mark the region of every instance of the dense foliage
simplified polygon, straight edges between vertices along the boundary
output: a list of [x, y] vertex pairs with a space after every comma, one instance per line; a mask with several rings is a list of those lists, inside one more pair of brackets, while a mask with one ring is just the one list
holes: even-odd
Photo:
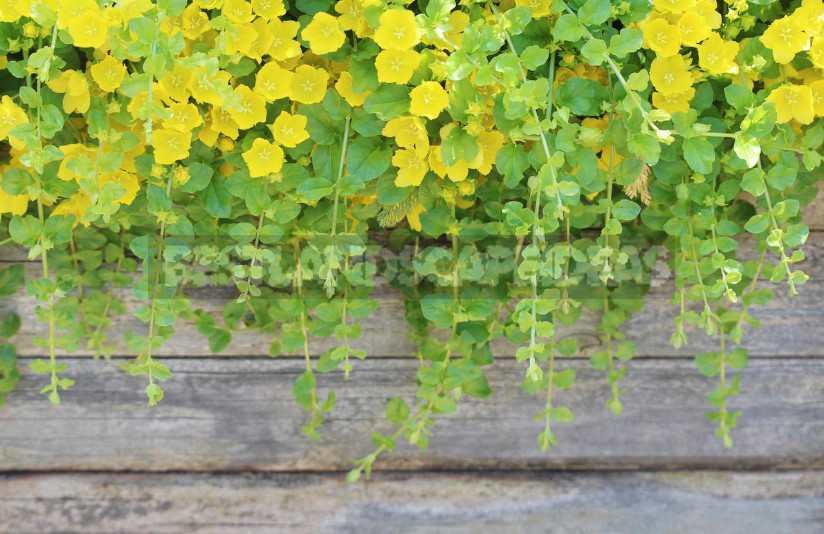
[[[461, 395], [486, 396], [492, 393], [481, 369], [493, 361], [490, 342], [505, 336], [524, 369], [523, 389], [546, 396], [537, 433], [542, 450], [557, 442], [552, 424], [574, 420], [560, 393], [576, 381], [573, 369], [557, 370], [557, 358], [576, 354], [576, 339], [555, 333], [577, 321], [583, 307], [600, 311], [603, 347], [590, 358], [611, 387], [605, 405], [617, 415], [622, 412], [621, 381], [635, 350], [620, 326], [642, 307], [652, 268], [663, 259], [675, 275], [673, 346], [685, 346], [690, 323], [718, 341], [719, 351], [696, 356], [698, 371], [719, 381], [709, 395], [718, 437], [729, 446], [739, 412], [727, 407], [740, 382], [730, 371], [746, 367], [745, 328], [759, 326], [750, 311], [774, 297], [762, 280], [784, 285], [792, 295], [808, 277], [797, 268], [808, 233], [798, 209], [815, 197], [824, 140], [824, 9], [821, 0], [790, 1], [628, 0], [403, 1], [399, 0], [158, 0], [0, 0], [0, 139], [7, 143], [0, 184], [0, 243], [25, 248], [42, 263], [42, 275], [24, 284], [50, 334], [38, 341], [50, 357], [31, 363], [32, 372], [44, 374], [43, 392], [56, 405], [73, 372], [57, 355], [84, 348], [106, 358], [115, 346], [106, 333], [114, 314], [132, 313], [146, 324], [145, 331], [125, 333], [125, 345], [136, 355], [125, 371], [146, 377], [149, 405], [160, 402], [170, 370], [155, 356], [179, 321], [194, 321], [214, 352], [224, 350], [236, 330], [256, 329], [273, 339], [271, 355], [303, 353], [306, 367], [292, 393], [308, 414], [304, 432], [315, 439], [337, 398], [323, 394], [320, 373], [353, 371], [352, 359], [368, 356], [350, 345], [379, 303], [369, 296], [379, 276], [397, 287], [405, 299], [409, 331], [420, 361], [417, 399], [411, 407], [401, 397], [389, 400], [385, 415], [398, 429], [391, 435], [373, 434], [375, 452], [357, 462], [349, 478], [368, 474], [376, 457], [403, 438], [425, 449], [436, 416], [454, 411]], [[205, 285], [236, 286], [238, 298], [228, 301], [221, 319], [193, 308], [186, 289]], [[10, 392], [19, 378], [13, 346], [0, 344], [0, 393]], [[0, 296], [11, 295], [24, 280], [19, 266], [0, 273]], [[316, 359], [310, 358], [308, 336], [335, 336], [339, 344]], [[761, 259], [739, 262], [736, 249], [747, 236], [754, 236]], [[145, 305], [127, 312], [116, 287], [128, 287]], [[8, 316], [0, 324], [0, 336], [11, 337], [20, 319]]]

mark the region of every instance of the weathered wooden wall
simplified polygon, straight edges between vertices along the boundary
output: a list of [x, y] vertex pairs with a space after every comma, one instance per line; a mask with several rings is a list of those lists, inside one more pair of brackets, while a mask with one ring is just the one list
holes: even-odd
[[[43, 354], [31, 341], [43, 328], [35, 320], [32, 301], [21, 295], [0, 301], [0, 310], [15, 309], [25, 320], [17, 339], [23, 379], [0, 413], [0, 532], [547, 532], [824, 532], [824, 231], [824, 210], [807, 208], [818, 231], [811, 233], [804, 268], [812, 278], [792, 300], [779, 285], [775, 301], [756, 313], [764, 327], [747, 335], [751, 364], [742, 372], [741, 391], [730, 407], [743, 410], [733, 449], [725, 450], [713, 436], [713, 424], [702, 415], [711, 408], [704, 397], [717, 384], [696, 371], [692, 355], [712, 347], [700, 332], [693, 331], [689, 347], [675, 351], [668, 343], [676, 310], [668, 304], [672, 281], [659, 273], [644, 309], [623, 329], [639, 348], [624, 381], [624, 415], [615, 418], [604, 406], [609, 393], [602, 373], [589, 368], [587, 358], [600, 344], [594, 330], [598, 316], [588, 315], [564, 334], [579, 337], [583, 351], [559, 364], [577, 370], [577, 385], [558, 396], [576, 415], [576, 422], [555, 426], [559, 445], [546, 454], [536, 448], [540, 424], [532, 419], [542, 401], [519, 390], [525, 368], [510, 357], [513, 348], [502, 342], [494, 347], [499, 359], [488, 372], [494, 393], [489, 399], [463, 399], [457, 412], [440, 418], [428, 452], [404, 444], [380, 461], [372, 482], [349, 485], [342, 478], [349, 461], [371, 451], [368, 432], [390, 429], [381, 416], [385, 400], [398, 394], [413, 399], [415, 366], [405, 337], [401, 301], [389, 290], [380, 290], [381, 311], [365, 322], [361, 346], [369, 350], [369, 360], [358, 362], [348, 383], [338, 374], [320, 375], [320, 391], [334, 389], [339, 396], [338, 406], [323, 428], [324, 440], [316, 443], [299, 433], [306, 416], [291, 397], [291, 383], [304, 367], [301, 358], [268, 358], [269, 341], [253, 334], [237, 335], [224, 355], [210, 356], [205, 341], [190, 324], [181, 326], [177, 337], [160, 353], [173, 372], [161, 407], [147, 408], [143, 392], [145, 377], [129, 377], [117, 368], [129, 355], [121, 345], [112, 361], [94, 361], [83, 351], [63, 358], [76, 385], [63, 394], [63, 405], [54, 408], [38, 392], [44, 379], [27, 371], [30, 360]], [[141, 324], [128, 316], [114, 322], [112, 338]], [[209, 311], [219, 310], [221, 300], [212, 294], [193, 303]], [[331, 340], [312, 340], [311, 352], [319, 355]], [[0, 262], [20, 262], [20, 256], [8, 253]], [[138, 303], [126, 294], [128, 308]]]

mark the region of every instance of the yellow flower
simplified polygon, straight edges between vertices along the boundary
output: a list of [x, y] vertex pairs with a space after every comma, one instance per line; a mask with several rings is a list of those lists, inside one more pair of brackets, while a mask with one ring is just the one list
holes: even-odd
[[786, 123], [793, 119], [802, 124], [808, 124], [812, 122], [814, 118], [813, 97], [811, 89], [807, 86], [791, 85], [783, 85], [772, 91], [766, 100], [775, 103], [777, 114], [777, 122], [782, 123]]
[[[89, 11], [98, 11], [99, 7], [95, 0], [64, 0], [59, 2], [57, 10], [58, 18], [57, 23], [59, 28], [64, 29], [68, 27], [68, 23], [72, 20], [80, 17]], [[18, 5], [18, 2], [13, 3]]]
[[101, 46], [106, 42], [108, 33], [108, 25], [105, 18], [96, 9], [86, 11], [83, 15], [70, 19], [68, 23], [68, 29], [75, 46], [83, 48], [96, 48]]
[[696, 0], [654, 0], [654, 6], [658, 11], [676, 14], [684, 13], [694, 7], [696, 3]]
[[223, 99], [216, 90], [216, 86], [227, 85], [231, 75], [224, 71], [218, 71], [213, 77], [209, 78], [203, 70], [199, 69], [193, 76], [189, 86], [192, 97], [199, 102], [219, 106], [223, 105]]
[[[217, 130], [213, 128], [213, 124], [211, 114], [205, 118], [203, 127], [198, 131], [198, 139], [206, 145], [209, 146], [214, 146], [217, 141], [220, 134]], [[235, 128], [235, 137], [237, 137], [237, 131]], [[213, 108], [212, 113], [215, 112]]]
[[796, 18], [804, 31], [808, 33], [811, 37], [820, 36], [824, 33], [824, 2], [821, 0], [803, 0], [801, 6], [791, 15]]
[[486, 175], [490, 173], [498, 151], [506, 144], [506, 138], [497, 130], [490, 131], [484, 130], [478, 134], [478, 144], [480, 149], [479, 154], [481, 161], [476, 163], [477, 157], [472, 162], [474, 168], [478, 170], [481, 175]]
[[211, 128], [216, 134], [221, 133], [232, 139], [236, 139], [238, 136], [238, 124], [233, 118], [231, 113], [225, 109], [213, 106], [211, 113]]
[[717, 33], [713, 33], [702, 44], [698, 46], [699, 58], [699, 66], [711, 75], [734, 74], [738, 72], [738, 67], [735, 61], [738, 51], [738, 45], [733, 42], [726, 41]]
[[286, 147], [294, 147], [305, 140], [309, 137], [308, 133], [305, 128], [307, 123], [307, 117], [299, 114], [292, 115], [284, 110], [275, 120], [271, 129], [276, 142]]
[[148, 11], [155, 7], [155, 4], [150, 0], [120, 0], [116, 2], [117, 6], [117, 11], [120, 11], [123, 19], [127, 21], [141, 16]]
[[189, 150], [191, 143], [191, 132], [182, 132], [166, 128], [162, 128], [154, 131], [152, 134], [152, 143], [156, 163], [161, 164], [171, 164], [178, 160], [185, 159], [189, 154]]
[[669, 95], [687, 92], [692, 85], [692, 78], [687, 68], [686, 62], [682, 56], [678, 55], [665, 58], [656, 58], [652, 63], [650, 69], [650, 78], [656, 90], [665, 95]]
[[254, 125], [264, 121], [266, 117], [266, 101], [262, 96], [258, 95], [248, 87], [244, 85], [240, 85], [234, 90], [234, 94], [241, 95], [238, 104], [234, 107], [230, 108], [229, 113], [237, 124], [240, 129], [251, 129]]
[[371, 91], [367, 91], [355, 94], [352, 88], [353, 79], [351, 75], [347, 70], [341, 73], [339, 78], [335, 85], [335, 88], [340, 95], [348, 102], [350, 106], [361, 106]]
[[429, 156], [428, 160], [431, 168], [439, 177], [443, 178], [447, 177], [453, 182], [460, 182], [466, 179], [469, 170], [468, 163], [462, 159], [455, 161], [451, 167], [447, 167], [443, 161], [441, 153], [442, 148], [439, 144], [438, 146], [432, 146], [429, 150]]
[[121, 61], [108, 54], [103, 60], [91, 66], [90, 70], [92, 77], [102, 90], [108, 92], [113, 92], [120, 86], [122, 81], [126, 74], [127, 70]]
[[285, 14], [286, 12], [284, 4], [282, 0], [252, 0], [251, 3], [252, 8], [257, 15], [268, 21], [275, 19]]
[[192, 40], [199, 38], [205, 32], [209, 29], [208, 25], [209, 21], [207, 14], [200, 10], [198, 6], [194, 4], [190, 4], [184, 11], [181, 17], [181, 23], [182, 31], [185, 37]]
[[96, 158], [96, 149], [78, 143], [73, 144], [63, 145], [60, 148], [64, 155], [60, 163], [57, 174], [58, 178], [67, 181], [75, 180], [80, 177], [68, 168], [68, 164], [74, 159], [81, 157], [86, 157], [92, 159]]
[[[4, 213], [9, 213], [13, 215], [23, 215], [27, 210], [29, 200], [28, 196], [23, 194], [19, 195], [10, 195], [8, 194], [0, 188], [0, 216]], [[4, 12], [0, 12], [1, 15]]]
[[234, 24], [225, 32], [222, 35], [225, 40], [225, 53], [229, 55], [238, 54], [248, 55], [252, 50], [255, 42], [258, 38], [258, 34], [252, 24]]
[[16, 105], [10, 97], [6, 95], [0, 99], [0, 140], [5, 139], [8, 135], [11, 129], [16, 125], [29, 122], [26, 114], [24, 110]]
[[515, 0], [515, 5], [519, 7], [529, 7], [532, 11], [533, 18], [541, 18], [549, 15], [552, 2], [551, 0]]
[[115, 183], [124, 187], [127, 191], [115, 202], [127, 205], [131, 204], [135, 199], [140, 187], [139, 181], [136, 175], [119, 170], [109, 174], [101, 174], [99, 177], [99, 184], [101, 188], [109, 183]]
[[382, 131], [382, 135], [390, 137], [394, 137], [397, 145], [403, 148], [414, 149], [417, 154], [424, 155], [429, 148], [429, 140], [428, 135], [423, 123], [419, 118], [410, 116], [401, 116], [388, 121]]
[[373, 39], [383, 50], [409, 50], [419, 42], [418, 32], [415, 23], [415, 16], [411, 11], [391, 9], [382, 13], [379, 19], [379, 26], [374, 35]]
[[397, 187], [419, 186], [422, 181], [428, 169], [427, 163], [414, 152], [406, 149], [401, 149], [396, 151], [391, 160], [392, 164], [399, 169], [394, 182]]
[[675, 55], [679, 52], [681, 44], [681, 34], [677, 26], [671, 24], [662, 18], [657, 18], [644, 24], [642, 29], [644, 40], [646, 47], [654, 51], [661, 57], [667, 57]]
[[295, 21], [283, 21], [276, 19], [270, 22], [269, 27], [272, 37], [272, 41], [269, 51], [269, 55], [274, 59], [278, 61], [283, 61], [300, 55], [301, 51], [300, 45], [295, 39], [299, 27], [299, 23]]
[[247, 23], [252, 21], [255, 15], [254, 15], [251, 4], [245, 0], [225, 0], [221, 12], [227, 19], [234, 23], [239, 24]]
[[416, 87], [410, 92], [411, 101], [410, 108], [410, 112], [415, 115], [432, 119], [436, 119], [440, 114], [449, 104], [449, 98], [447, 93], [439, 83], [432, 81], [427, 81]]
[[809, 84], [812, 96], [813, 109], [816, 116], [819, 117], [824, 117], [824, 80], [819, 80]]
[[269, 62], [262, 67], [256, 75], [255, 92], [263, 95], [266, 100], [271, 102], [288, 96], [292, 79], [292, 73], [282, 68], [275, 62]]
[[[75, 194], [59, 203], [52, 212], [53, 215], [73, 215], [76, 221], [74, 225], [76, 227], [78, 222], [80, 222], [85, 212], [91, 205], [91, 201], [90, 197], [81, 191], [75, 192]], [[81, 222], [85, 226], [89, 226], [89, 222]]]
[[354, 31], [357, 36], [362, 38], [368, 36], [371, 30], [364, 16], [364, 11], [367, 6], [375, 4], [375, 0], [339, 0], [335, 5], [335, 11], [340, 14], [339, 20], [343, 29]]
[[327, 54], [337, 51], [343, 44], [346, 38], [336, 18], [324, 12], [319, 12], [314, 15], [312, 20], [303, 30], [301, 34], [302, 38], [309, 42], [310, 49], [316, 54], [320, 55]]
[[225, 1], [223, 0], [194, 0], [194, 3], [203, 9], [209, 10], [214, 9], [220, 9]]
[[256, 62], [261, 63], [262, 57], [270, 52], [273, 36], [268, 23], [264, 18], [257, 18], [251, 25], [254, 29], [257, 38], [252, 43], [250, 49], [245, 52], [246, 56], [253, 58]]
[[[254, 88], [254, 93], [257, 101], [261, 98], [255, 95], [260, 94], [266, 99], [265, 100], [271, 102], [288, 96], [291, 89], [291, 85], [293, 77], [293, 73], [280, 67], [276, 62], [270, 62], [265, 65], [258, 71]], [[265, 114], [265, 110], [261, 112]]]
[[[15, 22], [20, 19], [22, 15], [16, 8], [17, 1], [12, 0], [0, 0], [0, 22]], [[0, 205], [0, 211], [2, 208]]]
[[261, 138], [256, 138], [253, 142], [252, 147], [247, 151], [241, 154], [248, 166], [251, 177], [261, 177], [272, 173], [276, 173], [281, 170], [284, 160], [284, 155], [282, 149], [277, 145], [271, 143]]
[[424, 210], [425, 212], [425, 208], [422, 204], [418, 203], [413, 207], [411, 208], [406, 217], [408, 223], [411, 229], [420, 232], [422, 229], [419, 216]]
[[376, 56], [375, 63], [377, 69], [379, 82], [386, 83], [406, 84], [411, 78], [420, 61], [420, 54], [413, 50], [383, 50]]
[[656, 92], [652, 93], [652, 102], [654, 107], [665, 111], [669, 113], [674, 113], [679, 111], [686, 112], [689, 110], [689, 101], [693, 98], [695, 91], [691, 86], [687, 92], [666, 95]]
[[75, 111], [79, 113], [85, 113], [90, 108], [90, 96], [86, 79], [79, 72], [72, 70], [68, 70], [63, 72], [59, 78], [47, 82], [48, 87], [58, 93], [65, 93], [63, 101], [63, 108], [66, 113], [71, 113]]
[[183, 104], [179, 103], [175, 103], [168, 106], [172, 116], [164, 120], [163, 127], [185, 132], [190, 132], [202, 124], [203, 120], [198, 109], [194, 104], [188, 103]]
[[713, 0], [698, 0], [695, 5], [695, 11], [704, 18], [711, 30], [717, 29], [721, 26], [722, 20], [721, 14], [717, 10], [717, 3]]
[[300, 65], [293, 74], [290, 86], [290, 97], [295, 101], [301, 103], [308, 104], [320, 102], [324, 97], [326, 92], [329, 75], [326, 70], [317, 68], [307, 65]]
[[785, 17], [776, 20], [766, 29], [760, 38], [762, 43], [768, 48], [772, 50], [775, 61], [782, 64], [786, 64], [792, 61], [795, 55], [805, 49], [809, 43], [809, 37], [804, 32], [797, 19], [793, 17]]
[[816, 67], [820, 69], [824, 69], [824, 37], [814, 38], [810, 50], [810, 57], [813, 63]]
[[687, 12], [680, 17], [677, 24], [683, 44], [690, 46], [696, 46], [710, 36], [711, 31], [710, 27], [705, 18], [700, 15], [697, 11], [692, 10]]
[[178, 102], [187, 102], [190, 94], [189, 89], [194, 75], [191, 70], [179, 64], [177, 64], [173, 70], [168, 72], [160, 79], [159, 86], [167, 93], [169, 97]]

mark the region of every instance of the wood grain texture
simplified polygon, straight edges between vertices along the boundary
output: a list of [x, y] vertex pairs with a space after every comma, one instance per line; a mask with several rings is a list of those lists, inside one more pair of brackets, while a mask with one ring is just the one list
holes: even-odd
[[[752, 356], [824, 356], [824, 308], [820, 304], [824, 299], [824, 231], [811, 234], [805, 249], [808, 258], [800, 265], [811, 278], [800, 290], [800, 296], [790, 298], [786, 284], [777, 285], [764, 282], [761, 286], [774, 288], [777, 297], [767, 306], [755, 308], [751, 312], [764, 323], [761, 329], [751, 328], [744, 342]], [[672, 280], [664, 268], [656, 272], [650, 293], [644, 299], [644, 309], [621, 329], [638, 345], [637, 355], [642, 357], [687, 356], [714, 349], [714, 341], [706, 339], [702, 332], [693, 328], [689, 346], [678, 350], [671, 347], [669, 341], [679, 309], [668, 302], [675, 290]], [[412, 355], [415, 346], [402, 334], [409, 330], [404, 315], [403, 301], [397, 291], [384, 283], [374, 292], [381, 308], [362, 321], [362, 337], [351, 344], [356, 348], [366, 350], [371, 356], [403, 358]], [[47, 335], [46, 325], [37, 322], [34, 310], [35, 302], [21, 290], [16, 296], [0, 299], [0, 313], [14, 311], [23, 317], [22, 329], [13, 340], [22, 356], [40, 356], [44, 351], [33, 344], [34, 337]], [[164, 356], [200, 356], [210, 354], [207, 339], [190, 323], [176, 324], [177, 334], [157, 354]], [[145, 333], [148, 326], [130, 313], [144, 302], [137, 300], [128, 289], [117, 293], [127, 306], [128, 313], [114, 316], [109, 331], [111, 341], [117, 344], [115, 355], [130, 355], [123, 341], [123, 332]], [[586, 358], [601, 347], [601, 341], [595, 330], [600, 321], [600, 313], [586, 310], [577, 324], [561, 331], [561, 336], [579, 337], [580, 355]], [[230, 345], [221, 355], [228, 356], [268, 356], [272, 337], [254, 332], [235, 332]], [[220, 318], [223, 307], [235, 295], [232, 288], [212, 288], [192, 289], [192, 306]], [[333, 338], [311, 338], [310, 353], [317, 356], [338, 343]], [[515, 347], [502, 338], [493, 344], [493, 352], [497, 355], [508, 356], [514, 353]], [[757, 257], [750, 242], [742, 246], [742, 258]], [[29, 263], [25, 266], [31, 279], [40, 276], [37, 265]], [[90, 352], [82, 349], [70, 356], [88, 356]]]
[[[323, 396], [332, 388], [339, 395], [338, 405], [321, 430], [325, 439], [316, 443], [299, 432], [308, 417], [291, 397], [291, 385], [302, 369], [299, 361], [236, 358], [164, 359], [175, 375], [165, 383], [166, 397], [158, 408], [147, 408], [144, 394], [145, 378], [123, 375], [116, 361], [71, 361], [66, 374], [78, 383], [62, 395], [63, 405], [54, 408], [37, 392], [46, 379], [26, 374], [0, 414], [0, 470], [238, 470], [291, 471], [346, 470], [352, 466], [347, 460], [364, 456], [373, 450], [367, 435], [374, 430], [389, 432], [394, 428], [382, 419], [385, 400], [398, 395], [412, 399], [416, 362], [408, 360], [361, 361], [347, 384], [339, 373], [319, 376], [319, 390]], [[538, 450], [537, 437], [543, 426], [531, 417], [542, 409], [544, 398], [520, 391], [526, 365], [511, 360], [497, 362], [487, 372], [494, 393], [487, 399], [462, 398], [457, 412], [440, 418], [428, 452], [404, 444], [381, 461], [380, 468], [404, 470], [434, 469], [629, 468], [757, 468], [824, 467], [824, 381], [819, 360], [785, 358], [753, 360], [742, 376], [742, 394], [730, 401], [730, 409], [744, 411], [733, 434], [737, 446], [726, 450], [713, 436], [714, 425], [702, 416], [712, 407], [704, 398], [718, 383], [699, 374], [690, 359], [653, 359], [633, 361], [623, 382], [625, 413], [617, 418], [604, 407], [609, 394], [603, 373], [593, 370], [582, 360], [561, 360], [559, 368], [574, 367], [579, 375], [575, 387], [556, 394], [556, 405], [568, 405], [577, 416], [575, 423], [554, 425], [559, 444], [546, 454]]]
[[372, 533], [402, 532], [425, 534], [495, 532], [542, 533], [546, 532], [645, 533], [722, 532], [726, 534], [808, 533], [824, 530], [824, 475], [821, 471], [780, 473], [702, 472], [688, 473], [645, 472], [633, 473], [534, 473], [452, 474], [376, 474], [369, 483], [347, 484], [340, 475], [243, 474], [16, 475], [0, 477], [0, 533], [24, 532], [143, 533], [305, 533], [311, 532]]

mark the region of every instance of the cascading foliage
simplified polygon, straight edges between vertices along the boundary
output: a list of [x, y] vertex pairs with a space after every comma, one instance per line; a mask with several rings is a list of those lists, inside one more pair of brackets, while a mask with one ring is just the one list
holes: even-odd
[[[673, 345], [681, 348], [693, 323], [718, 342], [718, 351], [696, 356], [698, 371], [718, 381], [707, 398], [716, 408], [708, 415], [726, 446], [739, 414], [727, 400], [739, 391], [737, 371], [746, 367], [745, 328], [760, 326], [752, 310], [774, 297], [767, 280], [794, 295], [808, 277], [797, 267], [808, 232], [799, 210], [816, 196], [824, 141], [824, 8], [821, 0], [785, 1], [634, 0], [398, 1], [373, 0], [158, 0], [0, 0], [0, 172], [0, 244], [25, 249], [42, 271], [24, 283], [46, 333], [36, 341], [48, 356], [30, 364], [52, 404], [73, 384], [71, 365], [60, 361], [60, 354], [82, 349], [107, 358], [118, 345], [106, 332], [115, 314], [134, 314], [146, 328], [125, 334], [124, 345], [136, 356], [124, 371], [144, 376], [150, 406], [161, 401], [170, 370], [156, 355], [180, 321], [193, 321], [216, 353], [227, 347], [235, 330], [257, 330], [273, 339], [270, 355], [301, 354], [306, 366], [292, 394], [308, 414], [304, 432], [316, 439], [337, 398], [324, 390], [321, 373], [353, 371], [362, 324], [379, 305], [372, 293], [376, 280], [386, 280], [401, 292], [418, 360], [417, 399], [411, 406], [399, 397], [388, 401], [385, 417], [398, 428], [392, 435], [373, 434], [374, 452], [357, 462], [349, 478], [355, 480], [401, 437], [425, 449], [436, 417], [454, 411], [461, 396], [491, 394], [482, 369], [493, 361], [490, 342], [505, 337], [524, 370], [523, 389], [546, 397], [536, 430], [542, 450], [556, 443], [553, 424], [574, 420], [561, 392], [576, 381], [573, 369], [557, 370], [558, 358], [576, 354], [578, 342], [558, 329], [576, 323], [584, 307], [599, 311], [602, 346], [590, 359], [609, 385], [608, 409], [622, 412], [621, 384], [635, 349], [620, 326], [642, 307], [653, 269], [662, 257], [675, 275]], [[186, 291], [209, 284], [237, 288], [220, 317], [194, 308]], [[0, 344], [0, 395], [11, 391], [19, 378], [14, 347]], [[20, 265], [0, 272], [0, 297], [11, 296], [24, 281]], [[336, 345], [316, 359], [309, 352], [309, 336], [336, 338]], [[0, 338], [12, 337], [21, 321], [9, 313], [0, 318]], [[737, 247], [745, 240], [756, 242], [758, 260], [740, 261]], [[128, 311], [120, 296], [128, 289], [144, 304]]]

